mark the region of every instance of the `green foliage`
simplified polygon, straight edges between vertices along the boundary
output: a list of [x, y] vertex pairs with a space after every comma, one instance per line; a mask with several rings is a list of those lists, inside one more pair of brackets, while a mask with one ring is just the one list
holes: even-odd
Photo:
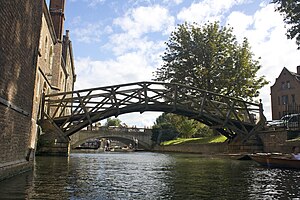
[[107, 120], [105, 124], [105, 126], [110, 127], [108, 126], [113, 126], [120, 127], [121, 125], [121, 120], [117, 118], [111, 119], [113, 118], [107, 118]]
[[178, 133], [176, 129], [173, 124], [174, 122], [171, 116], [165, 113], [164, 113], [158, 117], [153, 127], [152, 128], [152, 135], [151, 140], [156, 142], [159, 143], [165, 141], [171, 140], [177, 137], [178, 135]]
[[165, 141], [173, 139], [178, 136], [182, 138], [190, 138], [194, 136], [201, 137], [205, 136], [209, 136], [213, 134], [212, 130], [203, 124], [197, 121], [192, 119], [188, 119], [187, 117], [177, 115], [170, 113], [164, 113], [158, 117], [152, 129], [153, 134], [152, 136], [152, 140], [155, 141], [162, 142], [160, 141]]
[[174, 140], [170, 140], [162, 143], [162, 145], [173, 145], [185, 143], [192, 143], [203, 144], [220, 143], [224, 142], [228, 139], [224, 136], [222, 135], [218, 135], [216, 136], [212, 136], [200, 138], [178, 138]]
[[298, 51], [300, 48], [300, 0], [274, 0], [271, 2], [278, 5], [277, 9], [275, 10], [282, 14], [284, 18], [284, 22], [289, 25], [291, 25], [291, 27], [289, 27], [287, 31], [287, 35], [288, 39], [291, 39], [296, 38], [296, 43], [298, 46]]
[[239, 97], [249, 100], [259, 95], [258, 90], [268, 83], [264, 77], [256, 77], [256, 73], [261, 67], [258, 61], [253, 59], [253, 54], [251, 53], [249, 43], [245, 37], [243, 43], [239, 45], [236, 38], [232, 33], [232, 28], [221, 27], [217, 22], [206, 24], [201, 27], [196, 24], [189, 24], [185, 23], [178, 26], [176, 30], [171, 35], [169, 41], [166, 43], [167, 47], [163, 57], [164, 65], [155, 72], [155, 81], [162, 81], [179, 83], [230, 96]]

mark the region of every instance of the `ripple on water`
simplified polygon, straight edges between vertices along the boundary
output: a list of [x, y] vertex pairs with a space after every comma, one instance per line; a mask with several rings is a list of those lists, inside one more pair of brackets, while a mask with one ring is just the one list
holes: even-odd
[[76, 200], [83, 199], [101, 199], [105, 200], [120, 199], [208, 199], [299, 199], [300, 195], [300, 171], [261, 168], [255, 163], [251, 161], [239, 161], [210, 157], [205, 157], [193, 154], [170, 154], [139, 152], [127, 153], [112, 153], [90, 154], [73, 154], [68, 158], [38, 157], [37, 156], [34, 173], [26, 173], [15, 178], [0, 182], [0, 197], [4, 199], [72, 199]]

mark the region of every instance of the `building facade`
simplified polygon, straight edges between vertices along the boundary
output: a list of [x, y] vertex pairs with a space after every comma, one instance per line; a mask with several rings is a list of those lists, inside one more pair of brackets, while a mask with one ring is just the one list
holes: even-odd
[[3, 152], [0, 156], [0, 180], [31, 169], [33, 165], [33, 159], [35, 150], [37, 145], [38, 135], [42, 133], [37, 123], [40, 118], [41, 112], [41, 101], [43, 94], [48, 94], [73, 90], [76, 77], [74, 65], [72, 46], [68, 31], [63, 36], [65, 16], [64, 16], [65, 0], [50, 0], [50, 8], [49, 10], [45, 0], [32, 1], [28, 0], [23, 1], [13, 0], [7, 1], [0, 1], [0, 106], [0, 144]]
[[[69, 35], [69, 31], [67, 30], [65, 35], [63, 35], [64, 22], [65, 18], [64, 16], [65, 0], [50, 0], [50, 6], [49, 10], [44, 0], [43, 7], [42, 23], [39, 46], [39, 55], [37, 63], [36, 80], [35, 87], [33, 112], [32, 113], [33, 118], [32, 119], [31, 148], [36, 150], [38, 136], [43, 133], [37, 123], [41, 116], [41, 109], [47, 109], [46, 105], [42, 108], [41, 103], [43, 94], [51, 94], [59, 92], [73, 91], [76, 78], [74, 64], [72, 45]], [[68, 109], [64, 112], [70, 112]]]
[[31, 153], [30, 143], [32, 123], [31, 125], [36, 70], [40, 33], [42, 20], [42, 10], [43, 6], [42, 1], [33, 1], [27, 0], [23, 1], [15, 0], [0, 1], [0, 92], [0, 144], [1, 148], [0, 161], [0, 180], [31, 169], [33, 162], [29, 157]]
[[272, 116], [272, 120], [279, 119], [282, 117], [287, 114], [300, 113], [300, 66], [297, 66], [297, 72], [292, 72], [288, 70], [285, 66], [276, 80], [273, 86], [271, 86], [271, 98]]

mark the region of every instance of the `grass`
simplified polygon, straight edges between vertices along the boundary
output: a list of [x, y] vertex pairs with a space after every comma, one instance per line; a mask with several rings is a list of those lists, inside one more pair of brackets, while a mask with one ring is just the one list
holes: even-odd
[[225, 142], [226, 138], [225, 136], [221, 135], [217, 136], [213, 136], [200, 138], [178, 138], [174, 140], [166, 141], [160, 144], [163, 145], [173, 145], [185, 143], [191, 143], [202, 144], [219, 143]]

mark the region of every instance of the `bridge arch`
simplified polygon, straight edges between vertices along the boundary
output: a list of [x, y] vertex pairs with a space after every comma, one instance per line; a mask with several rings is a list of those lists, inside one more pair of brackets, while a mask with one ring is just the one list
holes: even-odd
[[250, 135], [260, 129], [265, 123], [265, 118], [263, 114], [262, 104], [249, 102], [239, 99], [218, 94], [192, 87], [179, 84], [152, 82], [138, 82], [133, 83], [103, 87], [89, 89], [70, 92], [47, 95], [44, 98], [44, 105], [41, 125], [43, 121], [50, 121], [67, 137], [95, 122], [111, 117], [133, 112], [157, 111], [171, 113], [186, 116], [201, 122], [215, 129], [230, 139], [234, 138], [237, 134], [245, 136]]
[[88, 140], [98, 138], [98, 139], [103, 138], [114, 139], [124, 143], [125, 144], [134, 144], [134, 138], [138, 139], [139, 148], [147, 150], [151, 149], [152, 143], [151, 137], [152, 135], [152, 130], [150, 129], [138, 128], [134, 128], [114, 127], [116, 128], [108, 127], [100, 127], [99, 129], [93, 130], [82, 130], [76, 133], [71, 136], [71, 148], [78, 146]]
[[[85, 140], [76, 141], [76, 143], [72, 143], [72, 138], [71, 141], [71, 148], [74, 148], [82, 144], [86, 141], [90, 139], [96, 139], [104, 138], [112, 140], [116, 140], [121, 142], [125, 144], [134, 144], [133, 138], [126, 137], [124, 136], [120, 137], [120, 136], [102, 135], [104, 136], [96, 137], [90, 137]], [[151, 149], [151, 145], [139, 140], [139, 142], [138, 144], [141, 149], [149, 150]]]

